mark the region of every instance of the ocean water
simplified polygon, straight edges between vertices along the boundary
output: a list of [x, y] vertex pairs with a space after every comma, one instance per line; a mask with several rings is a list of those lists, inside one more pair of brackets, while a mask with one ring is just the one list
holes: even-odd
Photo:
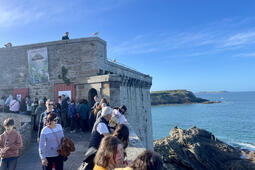
[[151, 106], [152, 112], [153, 136], [154, 140], [162, 138], [169, 135], [170, 130], [175, 126], [187, 129], [194, 125], [199, 128], [205, 129], [211, 132], [219, 139], [233, 146], [237, 146], [243, 148], [251, 150], [255, 150], [255, 92], [230, 92], [226, 93], [206, 94], [196, 94], [196, 96], [206, 99], [213, 100], [219, 100], [223, 103], [211, 104], [194, 104], [172, 105]]

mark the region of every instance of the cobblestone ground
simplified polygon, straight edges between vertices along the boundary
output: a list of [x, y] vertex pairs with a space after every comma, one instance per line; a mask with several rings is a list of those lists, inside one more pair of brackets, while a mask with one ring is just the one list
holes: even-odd
[[[88, 142], [90, 137], [90, 133], [77, 132], [72, 134], [68, 131], [64, 131], [65, 136], [67, 136], [71, 138], [74, 142], [76, 149], [74, 153], [73, 151], [66, 162], [64, 162], [64, 170], [77, 170], [83, 160], [84, 156], [84, 154], [86, 151], [88, 146]], [[38, 142], [37, 144], [35, 135], [32, 136], [34, 136], [31, 142], [31, 144], [27, 151], [19, 158], [16, 170], [40, 170], [42, 169], [41, 162], [38, 152]]]

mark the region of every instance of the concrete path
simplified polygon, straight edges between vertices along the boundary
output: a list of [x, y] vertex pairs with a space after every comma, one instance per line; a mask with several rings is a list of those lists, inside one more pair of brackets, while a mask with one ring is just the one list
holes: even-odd
[[[82, 162], [84, 157], [84, 153], [86, 152], [88, 146], [88, 142], [90, 137], [90, 133], [78, 132], [72, 134], [68, 131], [64, 131], [65, 136], [67, 136], [71, 138], [74, 142], [76, 149], [74, 153], [73, 151], [66, 162], [64, 162], [64, 170], [75, 170], [79, 167]], [[32, 136], [34, 136], [31, 142], [30, 146], [20, 158], [19, 158], [16, 170], [40, 170], [42, 169], [41, 162], [38, 152], [38, 142], [37, 144], [35, 135]]]

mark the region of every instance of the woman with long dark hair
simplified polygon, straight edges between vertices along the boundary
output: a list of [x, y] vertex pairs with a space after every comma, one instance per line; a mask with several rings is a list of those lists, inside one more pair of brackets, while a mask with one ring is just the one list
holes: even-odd
[[159, 154], [155, 152], [148, 150], [146, 150], [139, 155], [137, 157], [128, 167], [124, 168], [118, 168], [114, 170], [163, 170], [163, 162]]
[[47, 115], [46, 122], [46, 126], [42, 129], [40, 137], [39, 148], [39, 153], [42, 161], [43, 169], [46, 170], [52, 170], [53, 162], [55, 165], [55, 169], [58, 170], [63, 170], [63, 157], [59, 155], [57, 151], [60, 144], [61, 140], [64, 136], [62, 126], [59, 124], [57, 124], [59, 119], [56, 113], [52, 112]]
[[128, 161], [124, 159], [127, 157], [126, 150], [127, 146], [128, 148], [129, 138], [129, 130], [127, 126], [123, 124], [119, 124], [119, 126], [118, 124], [113, 134], [113, 136], [115, 136], [121, 141], [123, 148], [122, 164], [124, 165], [128, 165]]

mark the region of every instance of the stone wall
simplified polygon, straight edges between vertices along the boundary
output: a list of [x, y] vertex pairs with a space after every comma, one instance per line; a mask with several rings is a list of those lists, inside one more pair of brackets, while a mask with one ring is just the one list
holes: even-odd
[[[63, 80], [58, 78], [62, 73], [62, 65], [68, 70], [67, 78], [74, 82], [81, 77], [85, 77], [94, 76], [98, 74], [98, 66], [97, 62], [99, 57], [106, 57], [99, 55], [97, 51], [98, 46], [106, 46], [106, 42], [102, 39], [95, 37], [90, 38], [85, 38], [69, 40], [65, 40], [49, 42], [27, 45], [20, 46], [16, 46], [9, 48], [0, 48], [0, 66], [1, 70], [0, 75], [2, 82], [0, 86], [0, 91], [6, 95], [9, 95], [1, 89], [5, 89], [10, 91], [14, 88], [22, 88], [29, 87], [29, 91], [32, 95], [31, 96], [35, 95], [38, 97], [43, 96], [48, 96], [52, 94], [51, 90], [54, 85], [54, 83], [58, 82], [63, 83]], [[35, 86], [31, 86], [28, 81], [28, 58], [27, 51], [33, 49], [37, 49], [39, 48], [47, 48], [49, 66], [48, 67], [50, 81], [48, 83], [40, 84]]]
[[121, 86], [120, 91], [120, 98], [121, 104], [125, 104], [126, 105], [128, 109], [127, 114], [127, 118], [130, 123], [135, 130], [137, 134], [141, 139], [141, 140], [146, 148], [151, 149], [153, 149], [152, 124], [151, 112], [150, 101], [149, 89], [142, 88], [129, 86]]
[[31, 142], [32, 134], [32, 127], [30, 122], [25, 122], [27, 123], [22, 124], [21, 128], [18, 129], [19, 132], [22, 138], [23, 142], [23, 146], [20, 151], [20, 155], [22, 155], [25, 151], [25, 150], [29, 148]]
[[145, 146], [149, 149], [153, 149], [152, 142], [153, 144], [152, 131], [151, 109], [150, 100], [150, 88], [151, 84], [147, 83], [138, 79], [131, 78], [126, 76], [121, 76], [117, 74], [110, 74], [104, 75], [91, 77], [86, 79], [80, 79], [79, 83], [80, 83], [76, 89], [77, 97], [83, 97], [87, 98], [87, 93], [89, 89], [94, 88], [97, 92], [99, 97], [105, 97], [109, 102], [112, 107], [117, 106], [123, 105], [123, 104], [127, 106], [128, 110], [127, 111], [127, 118], [130, 123]]
[[127, 154], [127, 160], [132, 161], [134, 161], [138, 155], [142, 153], [142, 152], [146, 150], [145, 145], [144, 147], [143, 143], [137, 135], [135, 131], [132, 126], [133, 125], [128, 125], [129, 129], [129, 134], [130, 132], [129, 139], [129, 144], [126, 150]]
[[99, 62], [99, 67], [101, 72], [105, 73], [112, 74], [112, 80], [110, 80], [110, 104], [116, 106], [125, 104], [128, 109], [127, 114], [127, 118], [130, 123], [134, 128], [134, 129], [146, 148], [153, 149], [152, 125], [151, 110], [150, 94], [150, 90], [152, 83], [152, 77], [144, 74], [137, 71], [121, 65], [107, 60]]
[[[146, 147], [152, 149], [152, 128], [150, 104], [150, 88], [152, 83], [152, 79], [150, 76], [116, 63], [108, 61], [107, 58], [106, 42], [98, 37], [93, 37], [87, 38], [55, 41], [21, 46], [16, 46], [9, 48], [0, 48], [0, 67], [4, 71], [0, 73], [0, 77], [2, 78], [2, 82], [0, 86], [0, 93], [7, 95], [16, 88], [29, 88], [29, 94], [32, 98], [45, 96], [54, 100], [55, 89], [54, 91], [54, 84], [63, 83], [65, 82], [58, 76], [62, 74], [62, 65], [68, 70], [67, 77], [74, 85], [75, 99], [89, 99], [88, 93], [90, 89], [95, 89], [100, 98], [104, 97], [109, 101], [111, 106], [119, 106], [123, 104], [127, 105], [127, 118]], [[47, 48], [49, 64], [49, 82], [44, 84], [32, 85], [28, 82], [28, 60], [27, 51], [33, 49], [37, 49], [40, 48]]]

